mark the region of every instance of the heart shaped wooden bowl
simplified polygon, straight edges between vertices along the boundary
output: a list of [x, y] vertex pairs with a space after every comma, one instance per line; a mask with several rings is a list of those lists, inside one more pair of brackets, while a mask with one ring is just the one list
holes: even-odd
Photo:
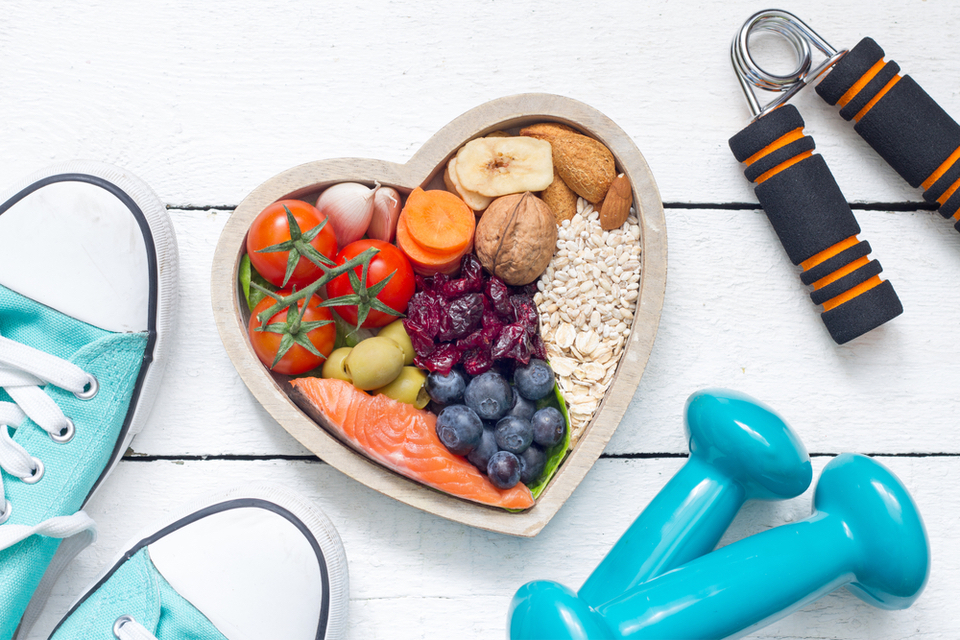
[[[651, 170], [629, 136], [607, 117], [587, 105], [568, 98], [543, 94], [523, 94], [490, 101], [458, 117], [433, 136], [405, 165], [373, 159], [346, 158], [322, 160], [297, 166], [266, 181], [245, 198], [225, 225], [214, 254], [211, 289], [214, 315], [225, 348], [246, 385], [266, 410], [296, 439], [330, 465], [379, 492], [433, 514], [486, 530], [524, 537], [534, 537], [559, 510], [601, 454], [623, 416], [637, 388], [650, 353], [659, 322], [666, 278], [666, 240], [663, 207]], [[441, 176], [446, 162], [465, 142], [496, 130], [509, 130], [544, 121], [561, 121], [601, 141], [613, 152], [619, 170], [630, 179], [641, 230], [641, 275], [638, 304], [630, 334], [613, 381], [592, 420], [534, 506], [518, 514], [466, 501], [427, 487], [383, 467], [342, 443], [300, 409], [288, 394], [287, 377], [270, 373], [259, 361], [248, 342], [246, 328], [249, 315], [237, 279], [238, 265], [245, 251], [245, 237], [250, 224], [264, 207], [282, 198], [306, 198], [337, 182], [351, 181], [392, 186], [405, 194], [416, 187], [443, 188]]]

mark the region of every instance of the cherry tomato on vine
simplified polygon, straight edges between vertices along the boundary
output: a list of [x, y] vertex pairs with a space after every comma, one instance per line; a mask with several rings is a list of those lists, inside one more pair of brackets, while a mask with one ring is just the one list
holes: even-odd
[[[318, 305], [323, 301], [318, 296], [312, 295], [304, 311], [304, 299], [299, 300], [295, 307], [291, 304], [273, 315], [263, 326], [257, 316], [277, 303], [273, 298], [267, 297], [257, 304], [252, 313], [248, 327], [248, 335], [254, 350], [261, 362], [274, 372], [286, 375], [299, 375], [320, 366], [332, 352], [336, 337], [336, 330], [331, 311]], [[291, 296], [292, 290], [278, 291], [279, 296]]]
[[[349, 323], [355, 326], [365, 308], [370, 310], [360, 327], [367, 328], [382, 327], [392, 322], [405, 312], [409, 301], [415, 292], [415, 276], [410, 262], [396, 246], [379, 240], [365, 239], [348, 244], [337, 253], [336, 264], [341, 265], [372, 247], [380, 251], [371, 258], [367, 272], [366, 282], [362, 282], [362, 267], [354, 269], [359, 283], [352, 282], [348, 272], [330, 281], [327, 285], [328, 301], [342, 296], [350, 302], [334, 307], [337, 313]], [[392, 315], [376, 308], [383, 305], [396, 311], [399, 315]], [[376, 285], [393, 273], [388, 283], [379, 292]]]
[[253, 267], [268, 281], [278, 287], [296, 287], [300, 289], [319, 278], [324, 273], [317, 262], [331, 265], [338, 249], [334, 230], [324, 214], [308, 203], [298, 200], [280, 200], [266, 207], [255, 219], [248, 232], [246, 246]]

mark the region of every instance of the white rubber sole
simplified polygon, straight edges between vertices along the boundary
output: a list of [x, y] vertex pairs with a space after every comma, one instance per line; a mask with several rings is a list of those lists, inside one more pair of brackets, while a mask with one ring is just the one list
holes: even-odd
[[[38, 182], [63, 174], [80, 174], [94, 176], [114, 185], [128, 195], [142, 212], [151, 234], [155, 251], [157, 288], [155, 322], [156, 338], [147, 370], [140, 385], [135, 407], [126, 430], [110, 461], [84, 502], [84, 505], [96, 494], [102, 483], [119, 463], [134, 437], [143, 429], [156, 398], [168, 357], [170, 337], [176, 326], [179, 291], [178, 249], [174, 228], [164, 205], [146, 183], [120, 168], [95, 161], [76, 160], [53, 165], [28, 176], [12, 186], [0, 198], [0, 203], [6, 202], [21, 191]], [[35, 622], [60, 574], [69, 563], [86, 545], [70, 544], [64, 540], [54, 556], [23, 617], [16, 638], [24, 637]]]
[[[279, 485], [267, 484], [257, 484], [247, 487], [238, 487], [201, 498], [182, 507], [167, 515], [161, 523], [146, 527], [127, 542], [84, 592], [70, 607], [70, 613], [92, 593], [128, 558], [144, 546], [159, 545], [164, 538], [157, 533], [172, 536], [176, 531], [165, 532], [183, 521], [196, 522], [202, 518], [202, 512], [208, 512], [225, 503], [258, 501], [274, 505], [294, 516], [315, 540], [322, 554], [326, 568], [329, 593], [325, 630], [318, 640], [340, 640], [346, 636], [349, 599], [349, 584], [347, 560], [343, 544], [335, 527], [322, 511], [303, 497]], [[228, 628], [234, 625], [224, 625], [219, 628], [230, 640], [258, 640], [259, 636], [247, 636], [244, 628]], [[235, 565], [243, 571], [246, 558], [237, 558]], [[214, 622], [218, 616], [201, 609]], [[104, 620], [104, 626], [113, 626], [114, 620]], [[221, 619], [226, 615], [222, 610], [217, 613]], [[172, 585], [171, 576], [164, 575]], [[61, 621], [69, 617], [69, 612]]]

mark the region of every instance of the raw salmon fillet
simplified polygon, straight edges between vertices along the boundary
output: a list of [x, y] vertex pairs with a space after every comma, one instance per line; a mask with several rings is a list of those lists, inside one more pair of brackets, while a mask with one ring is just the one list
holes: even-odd
[[466, 459], [450, 453], [440, 441], [435, 431], [436, 415], [381, 395], [370, 396], [347, 382], [338, 379], [298, 378], [290, 381], [303, 397], [326, 416], [340, 435], [373, 459], [394, 471], [438, 490], [475, 502], [512, 509], [525, 509], [533, 506], [534, 500], [529, 489], [521, 483], [508, 490], [498, 489]]

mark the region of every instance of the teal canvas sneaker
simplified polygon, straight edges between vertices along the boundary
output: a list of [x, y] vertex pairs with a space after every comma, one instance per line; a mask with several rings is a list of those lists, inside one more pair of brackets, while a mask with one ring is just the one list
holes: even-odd
[[73, 606], [56, 627], [49, 640], [334, 640], [345, 637], [349, 596], [347, 562], [340, 536], [328, 518], [315, 506], [283, 487], [267, 485], [248, 489], [240, 488], [201, 500], [168, 518], [162, 526], [135, 537]]
[[142, 428], [160, 381], [177, 300], [177, 251], [174, 233], [163, 204], [146, 185], [118, 167], [81, 161], [55, 166], [27, 178], [0, 197], [0, 640], [9, 640], [20, 625], [30, 627], [63, 567], [95, 537], [95, 524], [81, 509], [119, 461], [134, 435]]

